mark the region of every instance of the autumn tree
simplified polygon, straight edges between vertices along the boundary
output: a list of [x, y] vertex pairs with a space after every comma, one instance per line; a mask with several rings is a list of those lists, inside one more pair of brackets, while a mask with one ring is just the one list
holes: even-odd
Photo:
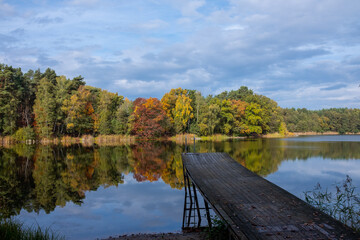
[[172, 111], [172, 116], [174, 117], [174, 121], [176, 133], [182, 133], [186, 130], [190, 120], [194, 117], [193, 112], [192, 114], [193, 109], [191, 106], [191, 99], [185, 95], [179, 95], [176, 101], [175, 106]]
[[262, 117], [262, 132], [265, 134], [269, 132], [277, 132], [279, 128], [280, 124], [283, 120], [283, 116], [280, 114], [281, 110], [281, 109], [275, 101], [265, 96], [256, 94], [252, 94], [254, 95], [248, 97], [247, 99], [249, 103], [255, 103], [259, 105], [262, 110], [263, 108]]
[[263, 119], [263, 111], [264, 111], [260, 106], [259, 104], [255, 103], [250, 103], [246, 108], [245, 112], [246, 118], [246, 124], [249, 129], [248, 132], [252, 134], [261, 134], [263, 131], [264, 120]]
[[96, 115], [94, 113], [94, 109], [91, 102], [92, 97], [90, 91], [84, 86], [80, 86], [77, 92], [71, 96], [71, 98], [65, 100], [62, 109], [66, 115], [66, 127], [68, 132], [72, 134], [76, 134], [79, 136], [82, 134], [92, 134], [94, 131], [94, 127], [96, 119]]
[[174, 115], [173, 110], [175, 107], [178, 97], [187, 94], [187, 90], [180, 88], [176, 88], [178, 89], [171, 89], [171, 91], [167, 93], [162, 97], [161, 102], [164, 110], [171, 121], [172, 122], [174, 122]]
[[231, 100], [232, 110], [234, 118], [233, 127], [233, 133], [238, 136], [241, 135], [248, 135], [250, 134], [250, 130], [246, 123], [244, 122], [246, 121], [245, 116], [245, 111], [248, 104], [248, 103], [245, 102], [240, 100]]
[[[47, 68], [43, 74], [39, 69], [23, 74], [20, 68], [0, 64], [0, 135], [15, 135], [19, 140], [24, 138], [20, 135], [26, 132], [32, 133], [34, 127], [38, 136], [43, 137], [60, 136], [66, 134], [126, 134], [133, 130], [135, 116], [133, 112], [135, 108], [131, 101], [123, 101], [123, 97], [98, 88], [88, 86], [84, 87], [85, 83], [83, 76], [76, 77], [71, 80], [63, 76], [57, 76], [54, 70]], [[204, 98], [199, 91], [178, 88], [166, 93], [161, 100], [162, 107], [165, 112], [170, 123], [170, 129], [166, 129], [166, 133], [178, 133], [189, 132], [201, 135], [206, 135], [220, 133], [228, 135], [238, 135], [265, 134], [275, 132], [286, 132], [285, 127], [291, 132], [316, 132], [335, 131], [341, 133], [356, 133], [360, 131], [360, 109], [335, 108], [312, 111], [304, 108], [300, 109], [283, 109], [273, 100], [265, 96], [257, 94], [245, 86], [241, 86], [238, 90], [225, 91], [214, 97], [210, 96]], [[140, 104], [137, 108], [146, 108]]]
[[134, 105], [135, 109], [131, 117], [131, 122], [132, 128], [131, 132], [135, 135], [142, 138], [148, 138], [165, 136], [170, 134], [170, 122], [168, 116], [163, 108], [162, 104], [158, 99], [154, 98], [150, 98], [146, 100], [142, 98], [139, 98], [134, 101]]
[[281, 122], [280, 127], [279, 125], [279, 129], [278, 131], [281, 136], [285, 136], [289, 133], [288, 132], [285, 122]]

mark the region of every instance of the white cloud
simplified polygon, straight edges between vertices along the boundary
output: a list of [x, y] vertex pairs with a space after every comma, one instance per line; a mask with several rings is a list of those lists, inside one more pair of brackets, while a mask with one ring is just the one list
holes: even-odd
[[101, 4], [101, 1], [99, 0], [73, 0], [69, 2], [69, 4], [81, 6], [93, 6], [99, 4]]
[[0, 19], [3, 18], [14, 15], [15, 14], [15, 10], [13, 6], [9, 4], [3, 2], [5, 1], [1, 0], [0, 1]]
[[246, 28], [245, 26], [239, 25], [231, 25], [227, 26], [223, 29], [227, 31], [238, 30], [245, 30]]
[[181, 82], [191, 85], [195, 85], [201, 83], [201, 84], [205, 84], [212, 80], [212, 74], [206, 71], [205, 69], [201, 68], [197, 68], [195, 69], [190, 69], [188, 70], [184, 73], [180, 74], [176, 74], [174, 75], [174, 79], [180, 83]]
[[179, 9], [184, 17], [198, 17], [202, 15], [198, 12], [198, 9], [206, 4], [206, 1], [204, 0], [172, 0], [173, 4]]
[[[18, 11], [24, 14], [10, 20], [9, 15], [4, 15], [0, 22], [0, 60], [24, 70], [51, 67], [55, 69], [57, 73], [66, 75], [70, 78], [81, 74], [89, 84], [104, 88], [128, 89], [124, 95], [133, 97], [154, 96], [159, 98], [171, 88], [181, 87], [201, 90], [205, 95], [238, 88], [242, 85], [246, 85], [258, 92], [273, 98], [283, 106], [321, 108], [327, 106], [357, 107], [360, 103], [355, 97], [360, 87], [351, 92], [348, 87], [324, 91], [341, 83], [351, 86], [359, 85], [360, 64], [358, 16], [360, 9], [360, 3], [345, 4], [339, 0], [316, 1], [312, 0], [297, 1], [279, 0], [234, 0], [227, 4], [202, 0], [112, 1], [95, 1], [73, 0], [52, 5], [40, 4], [20, 5]], [[51, 24], [43, 24], [40, 29], [34, 19], [46, 22], [56, 23], [56, 28]], [[8, 5], [0, 0], [0, 6]], [[11, 12], [13, 8], [9, 5], [7, 9]], [[310, 94], [300, 93], [300, 89]]]
[[168, 25], [166, 22], [158, 19], [154, 19], [156, 20], [151, 20], [147, 22], [146, 22], [140, 24], [134, 26], [141, 29], [150, 30], [151, 30], [164, 27]]
[[115, 85], [117, 85], [116, 88], [123, 91], [124, 90], [131, 91], [137, 93], [139, 97], [144, 94], [150, 95], [153, 94], [157, 94], [158, 90], [163, 91], [167, 88], [168, 83], [164, 82], [156, 81], [151, 81], [133, 80], [122, 79], [118, 80], [115, 80]]
[[287, 88], [279, 89], [278, 91], [265, 94], [269, 97], [278, 99], [278, 102], [281, 107], [293, 107], [295, 103], [302, 102], [296, 107], [305, 107], [309, 109], [315, 109], [338, 107], [344, 107], [344, 103], [350, 103], [350, 106], [360, 108], [360, 88], [356, 88], [356, 84], [345, 84], [341, 82], [336, 83], [344, 86], [342, 87], [332, 89], [331, 87], [334, 86], [334, 83], [328, 83], [313, 85], [306, 83], [302, 83], [298, 82], [300, 83], [294, 85]]

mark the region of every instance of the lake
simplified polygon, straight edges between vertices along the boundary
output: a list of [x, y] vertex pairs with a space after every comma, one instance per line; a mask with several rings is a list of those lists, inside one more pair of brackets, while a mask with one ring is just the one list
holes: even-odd
[[[65, 146], [38, 146], [20, 145], [0, 148], [0, 216], [18, 219], [30, 226], [39, 225], [43, 228], [48, 227], [66, 236], [67, 239], [94, 239], [131, 233], [146, 232], [172, 232], [181, 230], [184, 199], [181, 153], [185, 150], [184, 146], [169, 142], [139, 142], [133, 145], [84, 147], [79, 145]], [[274, 139], [234, 139], [218, 142], [195, 142], [195, 152], [226, 152], [245, 167], [303, 199], [305, 191], [312, 190], [318, 182], [324, 188], [332, 188], [334, 184], [343, 181], [348, 174], [352, 179], [355, 186], [360, 186], [360, 135], [355, 135], [337, 136], [314, 136]], [[188, 151], [194, 151], [194, 145], [190, 145]]]

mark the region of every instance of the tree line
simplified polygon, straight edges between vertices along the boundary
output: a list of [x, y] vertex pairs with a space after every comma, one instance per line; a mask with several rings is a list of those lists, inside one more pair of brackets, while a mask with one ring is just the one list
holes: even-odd
[[215, 96], [210, 95], [205, 97], [199, 91], [179, 88], [171, 90], [160, 99], [154, 98], [138, 98], [132, 101], [116, 93], [85, 85], [84, 78], [80, 76], [70, 79], [63, 76], [58, 76], [54, 70], [48, 68], [45, 72], [30, 70], [24, 74], [20, 68], [0, 64], [0, 136], [13, 136], [19, 140], [60, 137], [66, 135], [75, 136], [86, 135], [109, 135], [113, 134], [132, 135], [144, 138], [162, 137], [185, 133], [192, 133], [202, 136], [221, 134], [232, 136], [242, 136], [259, 135], [278, 132], [283, 135], [289, 132], [305, 132], [309, 131], [318, 132], [335, 131], [341, 133], [351, 132], [356, 133], [360, 131], [360, 110], [343, 108], [312, 111], [305, 109], [283, 109], [273, 100], [265, 96], [257, 94], [244, 86], [229, 92], [225, 91]]

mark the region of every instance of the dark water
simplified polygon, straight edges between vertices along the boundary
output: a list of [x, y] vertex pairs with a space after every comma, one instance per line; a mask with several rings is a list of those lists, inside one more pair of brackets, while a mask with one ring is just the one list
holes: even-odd
[[[2, 217], [13, 217], [22, 221], [27, 225], [39, 225], [44, 228], [49, 227], [71, 239], [93, 239], [129, 233], [180, 231], [181, 227], [184, 197], [181, 155], [185, 147], [169, 142], [141, 142], [133, 145], [84, 147], [80, 146], [61, 147], [27, 146], [21, 145], [0, 149], [0, 213]], [[249, 169], [302, 198], [304, 191], [312, 190], [318, 182], [324, 187], [332, 187], [334, 183], [341, 182], [348, 175], [352, 178], [354, 186], [360, 186], [360, 136], [318, 136], [281, 139], [235, 140], [220, 142], [196, 142], [196, 152], [226, 152]], [[192, 144], [189, 151], [193, 151]]]

